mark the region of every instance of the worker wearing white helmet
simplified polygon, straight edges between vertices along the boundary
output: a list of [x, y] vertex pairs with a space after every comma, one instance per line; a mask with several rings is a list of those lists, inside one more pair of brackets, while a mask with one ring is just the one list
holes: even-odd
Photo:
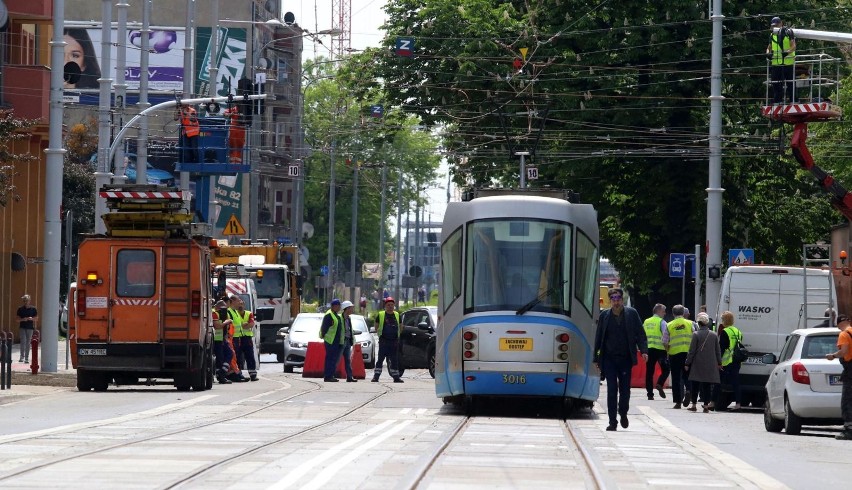
[[345, 369], [347, 378], [346, 382], [356, 382], [353, 376], [351, 356], [354, 343], [354, 338], [352, 328], [352, 321], [351, 316], [354, 309], [354, 304], [349, 301], [344, 301], [341, 306], [341, 311], [343, 312], [344, 328], [344, 333], [343, 356]]

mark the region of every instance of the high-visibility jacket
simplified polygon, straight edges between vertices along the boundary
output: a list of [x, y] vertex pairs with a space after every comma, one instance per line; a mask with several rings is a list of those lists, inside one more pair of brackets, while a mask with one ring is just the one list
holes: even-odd
[[184, 130], [184, 135], [187, 137], [194, 137], [200, 135], [200, 126], [195, 109], [189, 106], [183, 106], [181, 110], [181, 120]]
[[[337, 336], [338, 329], [342, 328], [342, 318], [329, 309], [326, 313], [326, 315], [331, 315], [332, 319], [332, 326], [328, 330], [325, 335], [322, 335], [322, 331], [320, 329], [319, 335], [325, 342], [329, 344], [333, 344], [336, 336]], [[344, 335], [342, 331], [338, 343], [342, 345], [344, 342]]]
[[[793, 65], [795, 60], [795, 51], [791, 51], [791, 35], [786, 35], [779, 41], [780, 34], [773, 32], [770, 37], [770, 43], [772, 56], [771, 59], [771, 64], [774, 66], [787, 65]], [[787, 55], [783, 53], [787, 51]], [[786, 28], [784, 28], [786, 33]]]
[[[378, 311], [377, 318], [378, 320], [377, 335], [381, 339], [386, 314], [386, 310]], [[402, 333], [403, 327], [400, 320], [400, 316], [398, 312], [394, 311], [394, 315], [397, 322], [398, 328], [398, 334], [397, 338], [400, 338]]]
[[242, 325], [243, 321], [241, 316], [237, 310], [233, 308], [228, 308], [229, 315], [233, 322], [233, 327], [234, 329], [232, 337], [235, 338], [239, 338], [243, 336]]
[[723, 329], [727, 334], [729, 341], [729, 345], [722, 355], [722, 367], [727, 366], [733, 362], [733, 351], [738, 342], [741, 342], [743, 338], [742, 332], [734, 326], [728, 326]]
[[644, 320], [643, 326], [647, 338], [648, 348], [651, 349], [664, 350], [664, 346], [662, 342], [662, 330], [661, 326], [662, 322], [662, 318], [656, 315]]
[[245, 328], [241, 328], [243, 338], [244, 337], [253, 337], [253, 328], [249, 328], [248, 323], [254, 320], [252, 312], [248, 311], [244, 311], [241, 315], [238, 311], [237, 313], [240, 317], [241, 325], [245, 325]]
[[678, 317], [667, 324], [669, 336], [669, 346], [668, 351], [669, 355], [674, 355], [682, 353], [688, 353], [693, 333], [692, 322], [681, 317]]
[[[224, 341], [224, 328], [216, 329], [214, 327], [214, 332], [213, 341]], [[218, 311], [214, 309], [212, 311], [212, 318], [214, 323], [220, 320]]]

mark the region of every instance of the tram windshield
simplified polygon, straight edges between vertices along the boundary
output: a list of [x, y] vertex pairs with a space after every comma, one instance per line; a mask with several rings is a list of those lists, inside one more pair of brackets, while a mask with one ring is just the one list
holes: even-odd
[[[531, 219], [491, 219], [469, 222], [467, 231], [465, 311], [518, 310], [527, 305], [526, 311], [535, 311], [570, 314], [571, 296], [571, 261], [572, 226], [566, 223]], [[540, 295], [541, 299], [530, 308], [529, 304]]]

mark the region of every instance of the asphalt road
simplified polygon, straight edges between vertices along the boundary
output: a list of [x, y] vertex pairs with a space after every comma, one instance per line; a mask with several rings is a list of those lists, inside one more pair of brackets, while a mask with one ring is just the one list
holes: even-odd
[[629, 428], [605, 433], [607, 418], [599, 403], [592, 412], [582, 410], [564, 424], [550, 403], [484, 400], [476, 416], [468, 420], [460, 408], [444, 404], [434, 396], [433, 381], [424, 370], [406, 371], [404, 384], [394, 384], [386, 374], [381, 383], [328, 383], [283, 372], [272, 356], [263, 356], [259, 382], [216, 386], [211, 391], [182, 393], [167, 385], [112, 387], [105, 393], [81, 393], [70, 387], [16, 385], [0, 394], [0, 486], [7, 488], [233, 488], [251, 485], [267, 488], [670, 488], [701, 487], [746, 488], [844, 488], [849, 476], [850, 443], [832, 439], [839, 427], [805, 429], [800, 437], [766, 433], [759, 410], [703, 414], [671, 409], [671, 400], [646, 401], [643, 390], [633, 390]]

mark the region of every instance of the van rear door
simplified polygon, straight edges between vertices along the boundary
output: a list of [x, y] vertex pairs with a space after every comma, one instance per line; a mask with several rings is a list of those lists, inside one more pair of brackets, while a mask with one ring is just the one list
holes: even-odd
[[159, 319], [160, 295], [158, 285], [157, 257], [162, 254], [159, 247], [130, 247], [113, 245], [111, 249], [111, 256], [114, 266], [110, 289], [110, 318], [109, 341], [113, 343], [142, 342], [158, 342], [160, 336]]
[[[751, 273], [743, 271], [739, 271], [731, 275], [729, 295], [730, 301], [730, 311], [735, 315], [734, 325], [742, 331], [744, 338], [743, 342], [751, 352], [760, 353], [779, 352], [782, 345], [779, 345], [779, 332], [780, 326], [778, 320], [779, 308], [781, 297], [779, 293], [782, 274], [766, 273]], [[780, 344], [784, 342], [783, 334], [780, 338]]]

